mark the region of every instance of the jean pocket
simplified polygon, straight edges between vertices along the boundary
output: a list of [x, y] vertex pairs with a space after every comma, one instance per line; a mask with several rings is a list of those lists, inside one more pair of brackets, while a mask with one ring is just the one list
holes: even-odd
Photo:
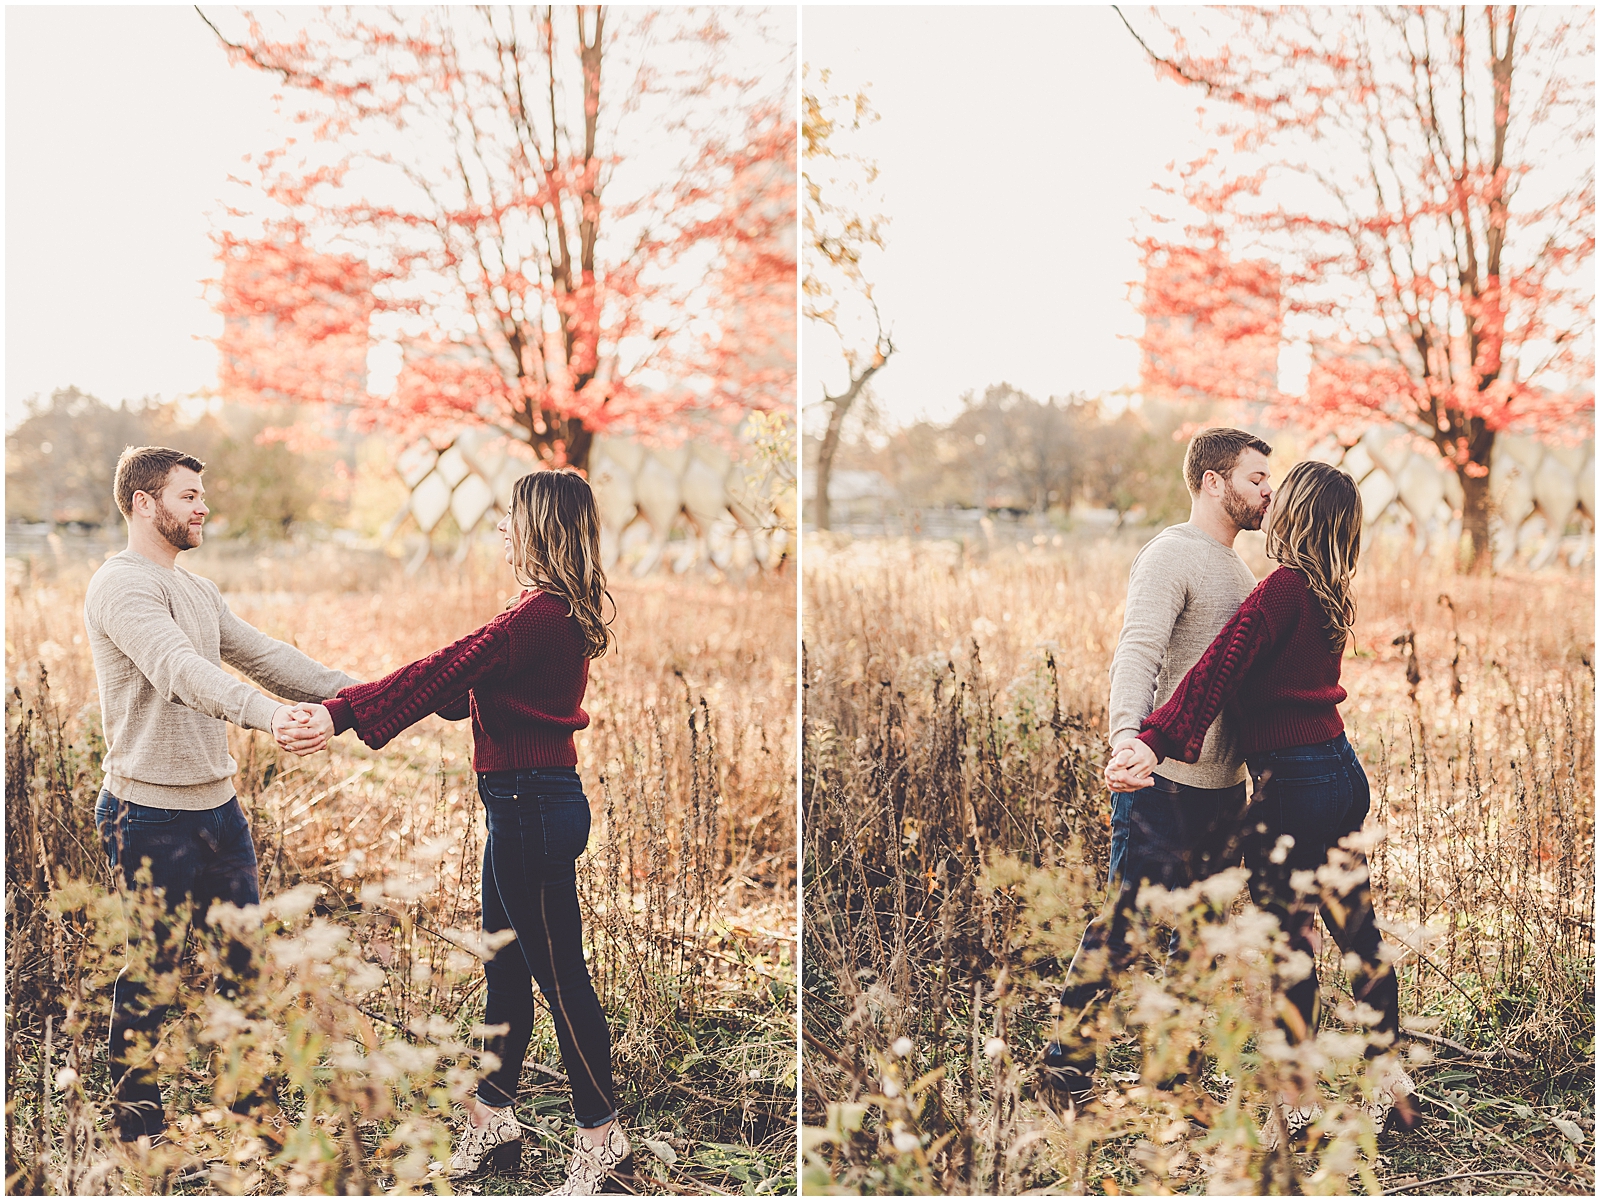
[[549, 860], [559, 862], [576, 860], [586, 850], [591, 827], [591, 817], [587, 801], [580, 793], [577, 797], [541, 797], [539, 801], [540, 820], [543, 831], [545, 856]]
[[167, 825], [176, 821], [178, 817], [178, 810], [146, 806], [126, 801], [129, 825], [148, 826]]
[[506, 773], [481, 773], [478, 778], [478, 786], [481, 798], [486, 802], [491, 800], [505, 802], [519, 800], [525, 791], [517, 782], [513, 773]]

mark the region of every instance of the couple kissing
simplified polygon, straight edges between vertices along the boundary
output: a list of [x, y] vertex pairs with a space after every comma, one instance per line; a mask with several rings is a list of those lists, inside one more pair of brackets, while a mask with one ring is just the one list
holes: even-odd
[[[1067, 972], [1054, 1035], [1039, 1064], [1042, 1081], [1078, 1105], [1094, 1098], [1096, 1019], [1132, 964], [1129, 934], [1142, 882], [1177, 890], [1244, 862], [1254, 903], [1277, 919], [1292, 948], [1316, 957], [1318, 912], [1342, 951], [1357, 961], [1351, 992], [1369, 1026], [1367, 1055], [1383, 1058], [1367, 1108], [1377, 1127], [1413, 1125], [1412, 1082], [1391, 1052], [1399, 1030], [1399, 987], [1373, 913], [1367, 861], [1357, 839], [1371, 805], [1367, 777], [1344, 732], [1340, 660], [1353, 637], [1356, 606], [1352, 591], [1363, 527], [1361, 496], [1349, 474], [1315, 461], [1298, 462], [1273, 489], [1267, 442], [1240, 429], [1200, 430], [1186, 449], [1183, 472], [1192, 503], [1189, 521], [1164, 529], [1140, 550], [1130, 571], [1124, 622], [1110, 672], [1111, 755], [1103, 774], [1114, 795], [1107, 906], [1088, 927]], [[1291, 1044], [1315, 1037], [1320, 1011], [1315, 969], [1286, 990], [1278, 1024]], [[1299, 1136], [1322, 1115], [1318, 1097], [1310, 1092], [1277, 1098], [1289, 1136]], [[1266, 555], [1279, 566], [1258, 583], [1233, 546], [1240, 532], [1261, 529], [1266, 533]], [[1331, 895], [1306, 895], [1293, 887], [1293, 878], [1328, 863], [1331, 851], [1345, 864]]]

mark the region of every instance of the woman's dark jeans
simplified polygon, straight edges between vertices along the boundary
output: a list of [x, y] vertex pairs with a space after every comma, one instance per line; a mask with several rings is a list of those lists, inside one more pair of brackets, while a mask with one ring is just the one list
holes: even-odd
[[[1381, 952], [1382, 939], [1375, 923], [1365, 853], [1347, 850], [1335, 884], [1319, 894], [1297, 895], [1290, 884], [1294, 871], [1319, 869], [1343, 837], [1361, 830], [1371, 804], [1367, 778], [1344, 734], [1326, 742], [1265, 753], [1249, 760], [1255, 788], [1247, 806], [1244, 785], [1218, 790], [1196, 789], [1157, 777], [1152, 788], [1114, 795], [1109, 888], [1112, 894], [1107, 910], [1088, 926], [1068, 971], [1061, 999], [1062, 1027], [1043, 1053], [1043, 1066], [1083, 1085], [1095, 1062], [1095, 1048], [1082, 1034], [1119, 985], [1134, 957], [1128, 938], [1141, 882], [1177, 889], [1238, 864], [1241, 856], [1250, 871], [1250, 891], [1255, 904], [1277, 917], [1293, 948], [1312, 954], [1312, 932], [1319, 911], [1341, 949], [1361, 958], [1351, 992], [1381, 1015], [1369, 1054], [1380, 1052], [1398, 1031], [1398, 983]], [[1285, 991], [1297, 1018], [1279, 1022], [1293, 1042], [1317, 1031], [1318, 987], [1315, 971]], [[1272, 860], [1282, 835], [1294, 840], [1279, 863]]]
[[[122, 800], [102, 789], [94, 817], [104, 851], [126, 887], [133, 889], [142, 863], [149, 861], [152, 887], [164, 890], [167, 911], [192, 901], [193, 921], [202, 922], [213, 900], [242, 906], [260, 903], [257, 861], [249, 824], [237, 799], [208, 810], [178, 810], [145, 806]], [[161, 1133], [165, 1125], [162, 1097], [151, 1053], [169, 1006], [150, 1003], [145, 981], [132, 977], [125, 966], [114, 984], [108, 1053], [114, 1115], [119, 1134], [124, 1140]], [[158, 976], [175, 972], [187, 937], [185, 930], [161, 921], [155, 924], [150, 970]], [[249, 946], [230, 938], [217, 987], [230, 997], [257, 972]], [[260, 1101], [253, 1096], [235, 1100], [235, 1109]]]
[[[1344, 733], [1325, 742], [1282, 749], [1250, 757], [1249, 766], [1256, 785], [1245, 851], [1255, 903], [1278, 918], [1294, 949], [1314, 954], [1312, 935], [1318, 911], [1342, 952], [1355, 954], [1361, 963], [1352, 980], [1352, 997], [1380, 1014], [1369, 1055], [1388, 1047], [1399, 1028], [1398, 980], [1383, 951], [1372, 903], [1368, 860], [1363, 850], [1337, 849], [1341, 838], [1360, 831], [1371, 807], [1368, 779]], [[1316, 971], [1286, 990], [1302, 1025], [1292, 1030], [1293, 1022], [1283, 1023], [1292, 1040], [1316, 1032], [1319, 999]], [[1329, 882], [1317, 892], [1298, 896], [1290, 882], [1295, 871], [1315, 871], [1329, 862], [1331, 851], [1337, 860]], [[1284, 834], [1294, 840], [1278, 864], [1273, 862], [1275, 848]]]
[[602, 1126], [616, 1117], [608, 1027], [584, 960], [575, 861], [587, 846], [591, 816], [578, 773], [568, 767], [478, 773], [478, 788], [486, 809], [488, 836], [484, 854], [482, 918], [486, 934], [511, 929], [517, 936], [485, 964], [487, 987], [485, 1025], [507, 1025], [507, 1034], [490, 1039], [487, 1049], [499, 1057], [501, 1066], [481, 1080], [477, 1095], [482, 1104], [499, 1107], [513, 1104], [535, 1017], [531, 982], [536, 979], [551, 1011], [563, 1063], [572, 1088], [575, 1119], [582, 1129]]

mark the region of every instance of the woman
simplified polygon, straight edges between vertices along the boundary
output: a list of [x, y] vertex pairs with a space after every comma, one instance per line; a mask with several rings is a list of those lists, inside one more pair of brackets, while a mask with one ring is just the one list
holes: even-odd
[[522, 1133], [512, 1107], [533, 1025], [532, 981], [536, 979], [555, 1020], [557, 1040], [573, 1093], [577, 1145], [561, 1195], [594, 1195], [610, 1178], [625, 1179], [632, 1173], [631, 1145], [617, 1122], [608, 1028], [583, 957], [575, 862], [586, 847], [591, 817], [578, 773], [573, 734], [589, 725], [582, 707], [590, 660], [605, 654], [611, 637], [601, 606], [610, 599], [600, 562], [598, 513], [588, 483], [572, 471], [537, 471], [516, 481], [509, 513], [500, 523], [505, 556], [523, 590], [502, 613], [466, 637], [373, 683], [346, 687], [326, 703], [336, 732], [351, 728], [374, 750], [429, 713], [473, 720], [474, 763], [488, 831], [482, 870], [482, 916], [485, 933], [511, 929], [516, 936], [486, 963], [485, 1025], [509, 1028], [487, 1044], [501, 1065], [482, 1080], [449, 1165], [453, 1177], [519, 1165]]
[[[1347, 869], [1319, 909], [1342, 951], [1360, 958], [1351, 994], [1380, 1015], [1368, 1048], [1369, 1057], [1384, 1053], [1399, 1032], [1398, 986], [1374, 919], [1365, 852], [1339, 843], [1361, 829], [1371, 804], [1367, 778], [1346, 736], [1337, 706], [1347, 697], [1339, 682], [1342, 655], [1353, 634], [1356, 607], [1350, 586], [1360, 552], [1362, 501], [1352, 477], [1324, 463], [1302, 462], [1291, 469], [1265, 511], [1266, 554], [1281, 565], [1257, 585], [1165, 704], [1144, 720], [1138, 740], [1124, 747], [1117, 758], [1134, 776], [1148, 777], [1166, 756], [1196, 761], [1207, 731], [1224, 706], [1256, 783], [1246, 822], [1245, 856], [1256, 904], [1277, 916], [1293, 948], [1314, 955], [1319, 897], [1297, 895], [1290, 882], [1295, 871], [1314, 871], [1336, 854]], [[1406, 1127], [1415, 1119], [1409, 1101], [1415, 1085], [1397, 1066], [1379, 1084], [1371, 1111], [1381, 1130], [1392, 1114]], [[1299, 1019], [1283, 1024], [1292, 1042], [1315, 1035], [1319, 989], [1315, 970], [1286, 992]], [[1315, 1105], [1290, 1109], [1291, 1133], [1316, 1118]]]

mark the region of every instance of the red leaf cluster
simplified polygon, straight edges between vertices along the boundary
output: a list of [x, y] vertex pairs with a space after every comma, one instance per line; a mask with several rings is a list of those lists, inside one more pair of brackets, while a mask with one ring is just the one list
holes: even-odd
[[[305, 26], [275, 31], [251, 14], [244, 35], [224, 42], [236, 63], [275, 74], [305, 106], [295, 117], [312, 136], [260, 156], [253, 185], [264, 213], [248, 233], [222, 234], [223, 391], [241, 399], [355, 404], [359, 421], [412, 433], [478, 422], [511, 433], [549, 462], [584, 465], [594, 432], [618, 424], [647, 433], [690, 411], [724, 416], [793, 402], [795, 169], [790, 78], [741, 77], [728, 67], [730, 45], [768, 35], [732, 14], [644, 13], [579, 6], [569, 10], [447, 9], [377, 13], [331, 10]], [[370, 343], [396, 343], [404, 360], [392, 392], [376, 396], [357, 385]]]
[[[1401, 422], [1432, 442], [1469, 477], [1480, 478], [1496, 431], [1510, 427], [1570, 437], [1593, 430], [1593, 10], [1417, 7], [1229, 8], [1136, 34], [1163, 75], [1206, 93], [1203, 116], [1218, 148], [1175, 171], [1169, 206], [1144, 236], [1145, 388], [1157, 394], [1269, 402], [1278, 416], [1312, 429], [1358, 429], [1376, 420]], [[1284, 339], [1308, 345], [1312, 362], [1304, 396], [1283, 395], [1266, 376]]]

